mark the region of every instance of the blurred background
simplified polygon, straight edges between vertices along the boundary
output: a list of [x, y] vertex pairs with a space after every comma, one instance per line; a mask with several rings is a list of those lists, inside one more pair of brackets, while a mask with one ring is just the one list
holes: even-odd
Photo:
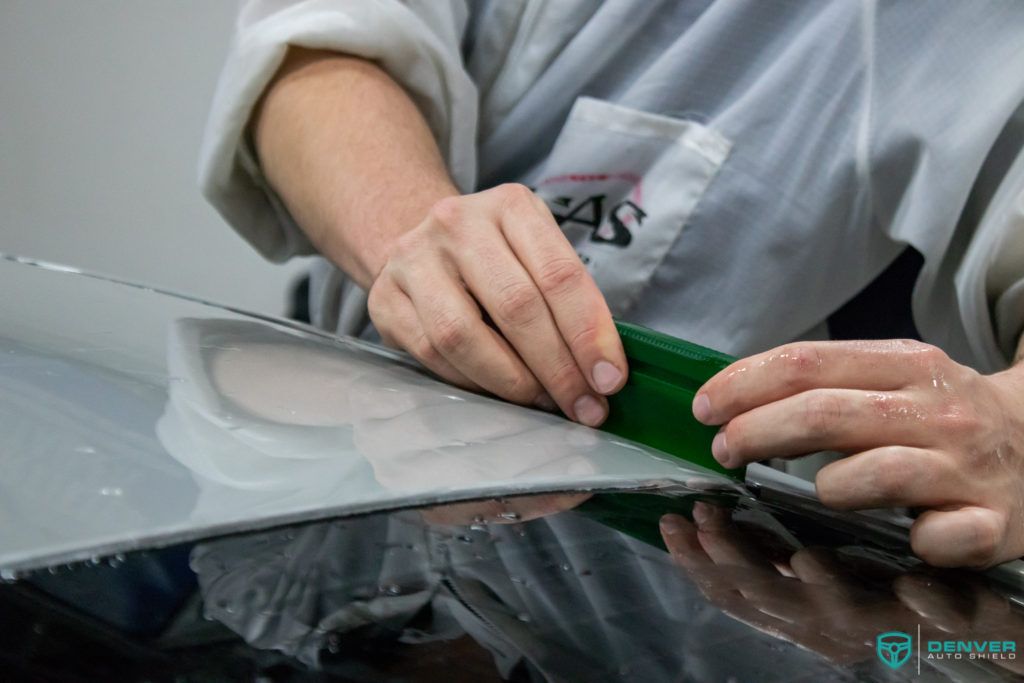
[[0, 0], [0, 251], [72, 265], [269, 314], [281, 314], [285, 310], [288, 285], [305, 265], [297, 260], [283, 266], [266, 263], [228, 227], [198, 193], [196, 168], [202, 131], [215, 84], [230, 39], [237, 3], [232, 0]]

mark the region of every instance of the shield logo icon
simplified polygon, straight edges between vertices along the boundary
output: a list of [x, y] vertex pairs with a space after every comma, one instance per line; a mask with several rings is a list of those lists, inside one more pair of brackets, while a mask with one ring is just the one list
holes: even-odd
[[880, 660], [892, 669], [897, 669], [905, 663], [911, 657], [912, 643], [912, 638], [908, 633], [894, 631], [879, 634], [876, 638], [876, 653]]

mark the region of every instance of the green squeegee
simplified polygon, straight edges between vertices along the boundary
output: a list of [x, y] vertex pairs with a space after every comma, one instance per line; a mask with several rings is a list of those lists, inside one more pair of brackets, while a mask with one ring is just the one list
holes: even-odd
[[660, 450], [679, 458], [742, 480], [746, 468], [725, 469], [711, 456], [711, 443], [719, 428], [702, 424], [693, 417], [691, 405], [696, 392], [708, 379], [733, 362], [733, 357], [636, 325], [616, 322], [629, 364], [629, 378], [624, 387], [609, 399], [610, 415], [600, 429]]

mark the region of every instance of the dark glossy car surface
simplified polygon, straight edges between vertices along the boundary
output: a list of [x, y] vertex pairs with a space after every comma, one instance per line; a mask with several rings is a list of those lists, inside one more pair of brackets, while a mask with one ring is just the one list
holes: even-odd
[[452, 389], [425, 376], [400, 357], [356, 341], [43, 265], [0, 260], [0, 320], [0, 460], [6, 474], [0, 482], [0, 680], [100, 681], [621, 681], [1013, 680], [1024, 671], [1015, 646], [1024, 643], [1024, 577], [1017, 562], [983, 574], [928, 570], [908, 552], [907, 519], [895, 514], [838, 514], [819, 507], [808, 484], [753, 466], [744, 485], [635, 444], [543, 414]]

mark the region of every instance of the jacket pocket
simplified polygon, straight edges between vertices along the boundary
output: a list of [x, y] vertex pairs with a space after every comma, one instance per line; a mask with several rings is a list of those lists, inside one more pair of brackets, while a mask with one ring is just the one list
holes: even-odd
[[600, 287], [614, 315], [625, 314], [636, 301], [684, 227], [699, 200], [729, 154], [731, 144], [722, 134], [696, 122], [654, 114], [586, 97], [578, 98], [545, 164], [532, 184], [538, 195], [545, 200], [559, 224]]

